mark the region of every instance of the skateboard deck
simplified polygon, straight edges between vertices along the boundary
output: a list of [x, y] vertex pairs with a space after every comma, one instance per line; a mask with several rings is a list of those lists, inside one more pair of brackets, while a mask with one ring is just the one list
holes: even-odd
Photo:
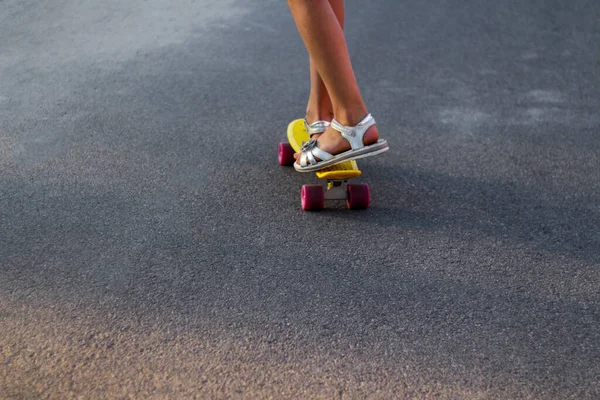
[[[322, 185], [303, 185], [301, 193], [301, 205], [304, 210], [316, 210], [324, 208], [324, 200], [345, 200], [349, 209], [363, 209], [368, 208], [370, 201], [370, 191], [367, 184], [348, 184], [349, 179], [359, 177], [361, 173], [355, 160], [350, 160], [316, 171], [316, 177], [327, 181], [327, 186], [325, 191]], [[279, 165], [290, 165], [294, 164], [293, 153], [299, 151], [303, 143], [309, 141], [309, 134], [302, 118], [289, 123], [287, 130], [288, 143], [279, 143]]]

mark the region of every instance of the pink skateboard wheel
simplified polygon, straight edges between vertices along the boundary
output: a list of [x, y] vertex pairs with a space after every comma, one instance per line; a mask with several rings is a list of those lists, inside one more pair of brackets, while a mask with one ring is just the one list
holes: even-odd
[[365, 209], [369, 207], [370, 203], [370, 190], [368, 184], [347, 184], [347, 205], [349, 209]]
[[301, 192], [301, 201], [302, 209], [306, 211], [324, 209], [324, 190], [323, 186], [319, 185], [303, 185]]
[[289, 143], [284, 142], [280, 142], [278, 148], [278, 154], [279, 164], [283, 166], [290, 166], [294, 164], [295, 160], [293, 156], [295, 152]]

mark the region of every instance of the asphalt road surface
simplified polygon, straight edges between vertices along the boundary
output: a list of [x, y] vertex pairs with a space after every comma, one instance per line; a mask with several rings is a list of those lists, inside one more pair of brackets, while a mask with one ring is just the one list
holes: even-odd
[[278, 166], [276, 149], [290, 120], [302, 117], [308, 92], [307, 56], [284, 1], [189, 0], [185, 1], [2, 0], [0, 8], [0, 399], [137, 398], [263, 398], [598, 399], [600, 392], [600, 6], [596, 0], [467, 1], [425, 0], [347, 1], [347, 35], [359, 85], [391, 152], [359, 163], [374, 195], [371, 209], [357, 213], [335, 203], [323, 212], [309, 213], [300, 210], [299, 188], [317, 178]]

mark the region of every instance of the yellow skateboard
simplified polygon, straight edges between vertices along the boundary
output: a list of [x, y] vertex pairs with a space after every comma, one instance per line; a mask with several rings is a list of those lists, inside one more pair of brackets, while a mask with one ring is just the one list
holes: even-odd
[[[363, 209], [368, 208], [370, 201], [370, 193], [369, 186], [365, 184], [348, 184], [348, 180], [360, 176], [361, 172], [355, 160], [347, 161], [316, 171], [316, 177], [327, 181], [327, 190], [321, 185], [303, 185], [301, 193], [301, 204], [303, 210], [316, 210], [324, 208], [325, 200], [345, 200], [349, 209]], [[288, 142], [280, 142], [278, 150], [279, 161], [280, 165], [292, 166], [295, 161], [293, 154], [299, 151], [303, 143], [309, 141], [309, 134], [302, 119], [293, 120], [288, 126], [287, 131]]]

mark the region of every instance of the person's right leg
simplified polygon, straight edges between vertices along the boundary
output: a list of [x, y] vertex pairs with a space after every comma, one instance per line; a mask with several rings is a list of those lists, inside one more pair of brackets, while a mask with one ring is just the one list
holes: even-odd
[[[325, 85], [311, 57], [310, 59], [310, 76], [311, 88], [306, 111], [306, 119], [309, 124], [322, 120], [330, 122], [333, 118], [333, 106]], [[344, 0], [328, 0], [342, 29], [344, 28]], [[321, 134], [316, 134], [313, 138], [318, 138]]]
[[[326, 87], [332, 103], [335, 119], [344, 126], [353, 127], [363, 120], [368, 113], [359, 90], [351, 63], [346, 42], [343, 31], [328, 0], [287, 0], [295, 22], [313, 62]], [[333, 156], [351, 149], [350, 142], [341, 136], [339, 131], [331, 127], [318, 138], [317, 147]], [[376, 125], [371, 125], [362, 137], [363, 144], [367, 146], [378, 142], [379, 135]], [[380, 153], [378, 146], [373, 152], [374, 155]], [[299, 157], [301, 153], [297, 153], [294, 157]], [[388, 146], [385, 142], [381, 146]]]

